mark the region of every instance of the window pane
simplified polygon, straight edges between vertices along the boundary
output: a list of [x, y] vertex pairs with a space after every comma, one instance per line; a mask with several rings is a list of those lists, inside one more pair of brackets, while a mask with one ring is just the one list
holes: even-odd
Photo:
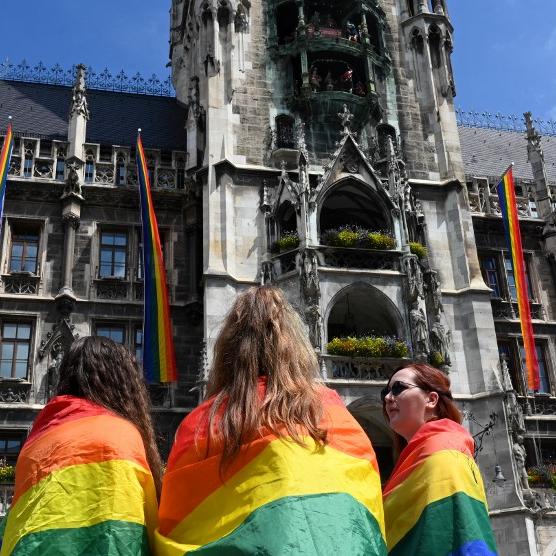
[[6, 342], [2, 344], [1, 355], [2, 356], [0, 356], [2, 360], [7, 360], [11, 361], [13, 359], [14, 351], [14, 344], [10, 342]]
[[111, 334], [111, 339], [118, 343], [123, 343], [124, 339], [124, 333], [123, 329], [112, 329]]
[[28, 324], [21, 324], [17, 325], [17, 338], [20, 339], [29, 339], [31, 334], [31, 326]]
[[20, 451], [21, 445], [21, 441], [19, 440], [7, 440], [6, 442], [6, 446], [5, 450], [8, 452], [16, 453]]
[[12, 359], [7, 360], [3, 359], [0, 359], [0, 376], [5, 377], [11, 377], [12, 367]]
[[37, 263], [36, 258], [26, 258], [23, 267], [24, 272], [36, 273], [36, 271]]
[[30, 344], [21, 342], [17, 344], [16, 349], [16, 358], [17, 360], [26, 361], [28, 360], [29, 352], [29, 345]]
[[127, 242], [127, 238], [126, 234], [120, 233], [116, 233], [118, 234], [114, 234], [114, 244], [118, 246], [126, 246]]
[[112, 266], [109, 262], [108, 264], [104, 263], [100, 265], [99, 274], [102, 279], [104, 277], [108, 277], [112, 276]]
[[12, 258], [14, 257], [21, 258], [23, 254], [23, 244], [18, 242], [14, 242], [13, 244], [12, 242], [12, 247], [11, 254]]
[[101, 263], [111, 263], [112, 261], [112, 250], [110, 249], [103, 248], [100, 253], [100, 257]]
[[111, 233], [104, 232], [106, 233], [102, 233], [101, 238], [101, 243], [104, 245], [114, 245], [114, 235]]
[[[542, 344], [535, 343], [537, 358], [539, 366], [539, 393], [550, 393], [550, 385], [548, 377], [544, 355], [544, 350]], [[525, 349], [522, 343], [520, 341], [520, 347], [519, 345], [521, 362], [524, 373], [526, 373], [525, 354]]]
[[27, 369], [28, 363], [25, 359], [25, 361], [16, 361], [15, 370], [15, 377], [18, 378], [26, 378], [27, 374]]
[[3, 338], [16, 338], [17, 326], [17, 324], [11, 323], [5, 323], [3, 327]]
[[21, 257], [12, 257], [10, 263], [10, 272], [17, 272], [21, 271], [23, 265], [23, 261]]

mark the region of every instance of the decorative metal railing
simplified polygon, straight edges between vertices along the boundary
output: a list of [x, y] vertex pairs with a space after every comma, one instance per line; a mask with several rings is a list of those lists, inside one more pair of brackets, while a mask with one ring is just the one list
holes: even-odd
[[328, 355], [321, 355], [320, 357], [322, 378], [326, 380], [337, 379], [371, 380], [380, 381], [388, 380], [394, 370], [404, 364], [408, 360], [400, 358], [367, 358], [351, 357]]
[[400, 266], [400, 252], [392, 250], [379, 250], [335, 247], [321, 246], [317, 249], [323, 258], [323, 266], [339, 268], [352, 268], [372, 270], [399, 270]]
[[[97, 73], [93, 68], [88, 66], [86, 76], [86, 82], [87, 88], [92, 89], [150, 95], [171, 97], [175, 95], [170, 76], [161, 80], [154, 74], [147, 78], [143, 77], [139, 72], [129, 76], [122, 70], [113, 74], [107, 68]], [[0, 79], [14, 81], [72, 86], [75, 80], [75, 66], [64, 68], [57, 64], [49, 68], [40, 62], [34, 66], [29, 65], [25, 59], [17, 65], [7, 61], [0, 64]]]
[[[525, 117], [511, 114], [492, 113], [488, 112], [466, 111], [457, 107], [456, 112], [457, 124], [462, 127], [474, 127], [499, 130], [502, 131], [526, 132]], [[556, 136], [556, 120], [545, 120], [538, 118], [534, 118], [533, 121], [536, 130], [542, 135]]]

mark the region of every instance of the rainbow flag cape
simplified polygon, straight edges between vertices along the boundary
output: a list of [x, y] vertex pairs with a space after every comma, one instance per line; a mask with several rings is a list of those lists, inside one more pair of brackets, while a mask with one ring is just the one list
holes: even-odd
[[141, 211], [143, 247], [144, 290], [143, 354], [143, 366], [146, 379], [149, 383], [157, 382], [164, 383], [177, 381], [177, 369], [173, 339], [166, 276], [157, 221], [151, 194], [149, 175], [144, 151], [140, 134], [138, 135], [136, 151]]
[[[324, 388], [321, 393], [326, 413], [321, 426], [327, 427], [329, 440], [325, 448], [316, 450], [314, 441], [308, 436], [305, 447], [263, 431], [245, 443], [238, 457], [232, 462], [223, 479], [220, 473], [221, 444], [213, 438], [207, 447], [207, 422], [213, 399], [208, 400], [193, 411], [180, 425], [164, 479], [159, 514], [159, 528], [155, 534], [155, 551], [158, 556], [245, 554], [278, 554], [351, 556], [360, 555], [386, 555], [383, 514], [377, 463], [370, 441], [334, 391]], [[263, 378], [259, 383], [260, 393], [264, 396], [265, 383]]]
[[157, 502], [154, 481], [149, 469], [141, 436], [137, 429], [128, 421], [89, 401], [71, 396], [59, 396], [51, 400], [39, 414], [17, 461], [14, 499], [7, 517], [7, 523], [0, 555], [10, 555], [73, 556], [84, 554], [91, 556], [146, 556], [150, 555], [149, 540], [157, 524]]
[[540, 385], [539, 368], [535, 345], [527, 287], [525, 267], [516, 201], [512, 167], [510, 166], [498, 184], [497, 188], [504, 225], [513, 268], [516, 288], [521, 329], [524, 345], [528, 388], [533, 391], [539, 390]]
[[383, 493], [387, 543], [390, 556], [492, 556], [497, 554], [495, 542], [490, 524], [484, 488], [480, 472], [473, 458], [474, 442], [468, 432], [460, 425], [448, 419], [440, 419], [423, 425], [402, 452]]
[[2, 219], [5, 199], [7, 180], [7, 176], [14, 144], [13, 130], [11, 121], [9, 122], [0, 155], [0, 235], [1, 237], [2, 225]]

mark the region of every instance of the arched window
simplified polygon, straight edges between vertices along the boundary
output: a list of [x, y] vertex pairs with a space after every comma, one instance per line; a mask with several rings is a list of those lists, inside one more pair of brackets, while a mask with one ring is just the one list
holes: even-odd
[[322, 243], [325, 232], [338, 229], [346, 226], [351, 227], [359, 227], [369, 231], [391, 232], [391, 223], [388, 210], [378, 196], [367, 187], [354, 180], [346, 182], [342, 181], [327, 195], [322, 204], [319, 220], [320, 237]]
[[287, 232], [297, 232], [297, 219], [295, 210], [291, 202], [287, 201], [284, 201], [279, 208], [277, 214], [277, 219], [279, 231], [279, 235], [282, 235]]
[[275, 118], [276, 130], [276, 148], [286, 148], [293, 149], [295, 148], [294, 125], [294, 118], [286, 114], [280, 114]]
[[126, 157], [124, 153], [118, 153], [116, 159], [116, 164], [115, 181], [116, 185], [122, 185], [126, 183]]
[[28, 178], [32, 177], [34, 156], [35, 146], [34, 142], [26, 141], [24, 144], [24, 177]]
[[419, 54], [423, 54], [424, 48], [424, 39], [421, 33], [418, 29], [414, 29], [411, 34], [411, 45], [414, 50]]
[[65, 163], [66, 151], [65, 147], [59, 145], [56, 150], [56, 156], [55, 179], [58, 181], [63, 181], [65, 177]]
[[180, 156], [176, 158], [176, 185], [177, 189], [185, 189], [185, 162], [184, 158]]
[[441, 42], [442, 36], [440, 31], [437, 26], [434, 25], [430, 27], [429, 34], [429, 46], [431, 58], [431, 61], [433, 69], [439, 69], [441, 66]]
[[86, 151], [85, 172], [85, 183], [93, 183], [94, 177], [95, 155], [94, 150], [90, 149]]

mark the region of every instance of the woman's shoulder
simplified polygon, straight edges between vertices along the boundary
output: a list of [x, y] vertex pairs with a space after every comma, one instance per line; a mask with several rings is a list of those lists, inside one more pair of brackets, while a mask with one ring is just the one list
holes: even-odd
[[419, 429], [406, 448], [409, 452], [416, 449], [425, 451], [456, 450], [465, 453], [469, 455], [473, 455], [474, 447], [474, 441], [467, 429], [457, 422], [445, 418], [432, 421], [426, 423]]

